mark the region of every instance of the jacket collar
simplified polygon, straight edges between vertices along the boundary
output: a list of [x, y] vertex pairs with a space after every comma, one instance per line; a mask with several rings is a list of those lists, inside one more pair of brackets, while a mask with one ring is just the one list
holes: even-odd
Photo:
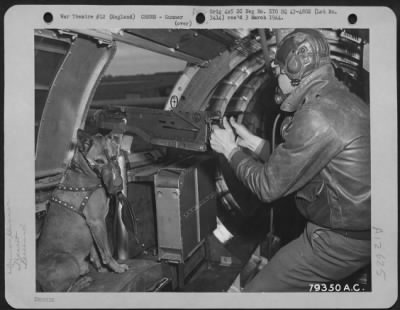
[[295, 112], [303, 102], [305, 100], [315, 94], [314, 93], [320, 90], [330, 81], [335, 80], [334, 70], [331, 64], [327, 64], [322, 66], [304, 78], [302, 80], [298, 87], [296, 87], [284, 101], [281, 105], [280, 110], [287, 112]]

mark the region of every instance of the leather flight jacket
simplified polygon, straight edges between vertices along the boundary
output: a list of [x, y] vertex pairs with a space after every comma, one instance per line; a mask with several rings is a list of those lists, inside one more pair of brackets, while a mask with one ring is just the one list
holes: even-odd
[[302, 80], [300, 84], [281, 105], [282, 110], [294, 112], [293, 117], [287, 122], [282, 134], [284, 142], [280, 144], [265, 162], [258, 161], [239, 149], [232, 155], [230, 162], [239, 179], [263, 201], [270, 202], [284, 196], [296, 192], [296, 203], [299, 210], [309, 221], [355, 239], [370, 239], [371, 220], [370, 127], [369, 106], [335, 78], [332, 65], [328, 64], [321, 67]]

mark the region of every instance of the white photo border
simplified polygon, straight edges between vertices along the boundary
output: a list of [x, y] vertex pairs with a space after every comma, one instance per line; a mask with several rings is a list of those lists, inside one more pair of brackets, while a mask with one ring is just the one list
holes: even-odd
[[[105, 6], [83, 5], [15, 5], [5, 13], [4, 24], [5, 89], [4, 108], [5, 236], [5, 292], [8, 303], [15, 308], [76, 308], [281, 308], [373, 308], [390, 307], [397, 300], [398, 288], [397, 272], [398, 266], [397, 247], [398, 243], [397, 188], [397, 133], [396, 16], [388, 7], [324, 7], [306, 6], [314, 11], [312, 16], [305, 15], [287, 16], [282, 20], [253, 20], [232, 22], [208, 19], [210, 8], [224, 10], [230, 7], [162, 6]], [[370, 84], [372, 184], [372, 292], [353, 293], [159, 293], [37, 293], [35, 287], [35, 209], [32, 204], [35, 200], [34, 137], [34, 85], [34, 29], [49, 28], [96, 28], [105, 29], [136, 28], [177, 28], [188, 28], [362, 28], [369, 29], [370, 43]], [[133, 12], [136, 20], [122, 19], [61, 19], [59, 14], [118, 15]], [[140, 20], [141, 14], [168, 14], [175, 15], [178, 9], [186, 24], [176, 26], [173, 20]], [[18, 253], [26, 259], [16, 262], [10, 251], [17, 241], [23, 253]], [[231, 6], [231, 8], [274, 9], [281, 10], [285, 6]], [[44, 23], [43, 15], [47, 12], [51, 12], [55, 18], [51, 24]], [[201, 25], [196, 23], [196, 15], [199, 11], [205, 15], [206, 21]], [[349, 13], [357, 14], [358, 19], [355, 25], [348, 24]], [[333, 9], [335, 14], [315, 14], [316, 9]]]

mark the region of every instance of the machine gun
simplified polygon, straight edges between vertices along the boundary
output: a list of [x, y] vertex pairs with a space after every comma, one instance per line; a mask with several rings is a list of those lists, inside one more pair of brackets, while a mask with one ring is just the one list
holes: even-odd
[[[208, 150], [209, 140], [212, 129], [212, 125], [218, 125], [222, 127], [222, 116], [220, 112], [212, 111], [170, 111], [147, 108], [135, 107], [126, 107], [114, 109], [99, 110], [91, 114], [88, 121], [97, 128], [107, 129], [125, 134], [135, 134], [151, 144], [200, 152], [204, 152]], [[224, 116], [237, 116], [245, 112], [230, 112]]]

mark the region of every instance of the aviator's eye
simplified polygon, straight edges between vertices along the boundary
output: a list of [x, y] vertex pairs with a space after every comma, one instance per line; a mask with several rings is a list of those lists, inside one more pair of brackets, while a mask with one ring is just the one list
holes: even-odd
[[105, 164], [106, 162], [102, 159], [97, 159], [94, 161], [98, 164]]

